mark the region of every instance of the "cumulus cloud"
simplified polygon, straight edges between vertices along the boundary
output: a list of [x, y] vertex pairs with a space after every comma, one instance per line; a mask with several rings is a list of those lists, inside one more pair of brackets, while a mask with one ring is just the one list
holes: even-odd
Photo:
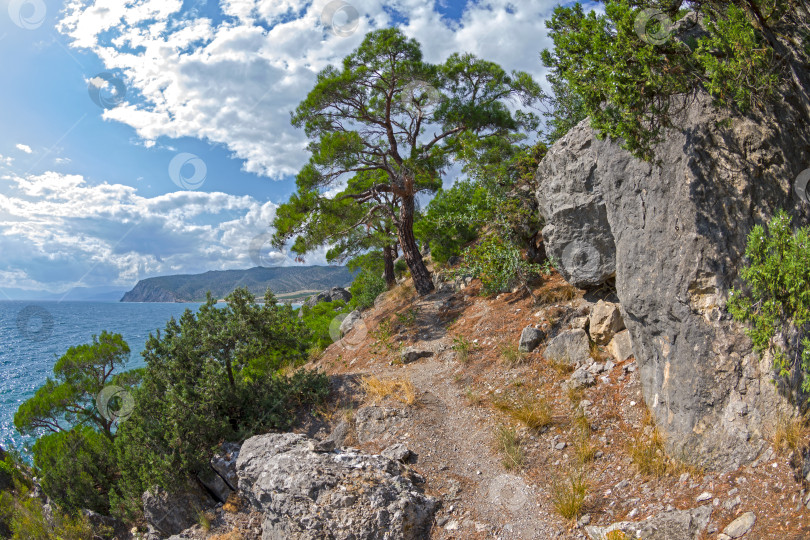
[[280, 180], [298, 171], [307, 158], [304, 134], [290, 126], [289, 115], [313, 85], [318, 71], [339, 61], [359, 44], [367, 31], [396, 24], [422, 43], [427, 61], [439, 62], [455, 51], [468, 51], [499, 63], [508, 69], [523, 69], [542, 79], [543, 71], [537, 53], [548, 45], [543, 24], [557, 0], [470, 2], [460, 21], [447, 20], [437, 11], [433, 0], [370, 0], [357, 3], [356, 31], [348, 36], [330, 30], [330, 21], [323, 13], [329, 1], [273, 0], [220, 0], [221, 21], [182, 11], [181, 0], [138, 0], [132, 3], [115, 0], [69, 0], [58, 28], [75, 47], [92, 50], [110, 70], [120, 71], [126, 79], [127, 95], [139, 98], [103, 112], [106, 118], [132, 126], [148, 147], [160, 136], [177, 137], [190, 136], [225, 145], [248, 171]]
[[[6, 286], [58, 290], [77, 285], [110, 285], [131, 286], [139, 279], [153, 275], [249, 267], [256, 265], [252, 251], [255, 238], [267, 236], [276, 208], [273, 202], [261, 202], [250, 196], [238, 196], [217, 192], [179, 191], [149, 198], [138, 195], [135, 188], [119, 184], [91, 184], [82, 176], [49, 172], [39, 175], [5, 177], [6, 188], [0, 196], [0, 251], [4, 255], [0, 263], [0, 274]], [[271, 259], [275, 265], [290, 265], [295, 263], [282, 253]], [[310, 264], [325, 263], [321, 252], [308, 260]], [[270, 261], [264, 255], [260, 262]]]
[[30, 146], [23, 144], [19, 143], [15, 145], [17, 149], [27, 154], [31, 154], [32, 150]]

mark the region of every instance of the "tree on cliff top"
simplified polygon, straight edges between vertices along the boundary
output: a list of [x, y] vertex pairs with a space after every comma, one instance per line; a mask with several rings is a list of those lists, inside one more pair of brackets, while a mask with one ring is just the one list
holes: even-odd
[[[363, 227], [379, 214], [385, 214], [394, 224], [398, 239], [418, 292], [427, 295], [434, 287], [414, 239], [413, 225], [416, 196], [422, 192], [433, 192], [441, 186], [442, 173], [457, 152], [463, 139], [497, 137], [520, 130], [533, 131], [538, 124], [534, 115], [510, 111], [506, 101], [515, 97], [528, 106], [543, 96], [540, 88], [527, 73], [515, 72], [510, 76], [499, 66], [467, 54], [453, 54], [441, 66], [423, 62], [420, 45], [394, 28], [370, 32], [356, 51], [344, 58], [342, 69], [330, 66], [317, 75], [317, 83], [292, 116], [293, 125], [304, 128], [310, 140], [311, 159], [297, 176], [298, 198], [319, 201], [330, 196], [329, 190], [340, 190], [333, 198], [372, 206], [357, 222], [344, 224], [352, 228]], [[375, 172], [376, 181], [359, 192], [342, 188], [348, 176]], [[317, 220], [320, 206], [315, 204], [311, 213], [301, 217], [301, 221]]]
[[807, 0], [743, 0], [721, 1], [685, 0], [606, 0], [603, 14], [584, 11], [581, 4], [556, 8], [547, 25], [555, 49], [543, 51], [541, 60], [550, 70], [549, 78], [555, 93], [550, 123], [553, 141], [586, 116], [600, 135], [623, 140], [624, 147], [640, 158], [652, 161], [654, 145], [662, 139], [664, 130], [673, 126], [676, 113], [699, 91], [707, 91], [719, 106], [743, 112], [758, 108], [779, 95], [776, 91], [783, 83], [800, 87], [797, 95], [802, 107], [810, 114], [810, 103], [801, 87], [803, 65], [810, 50], [801, 51], [809, 36]]
[[[139, 370], [116, 374], [129, 360], [130, 348], [121, 335], [103, 331], [100, 336], [93, 336], [92, 343], [69, 347], [64, 355], [58, 359], [53, 368], [54, 378], [48, 378], [45, 384], [36, 391], [35, 395], [21, 404], [14, 418], [15, 427], [23, 434], [65, 432], [80, 424], [92, 425], [109, 438], [113, 438], [113, 425], [116, 419], [114, 414], [105, 414], [97, 408], [97, 398], [102, 390], [110, 384], [130, 389], [138, 384], [140, 377]], [[115, 403], [108, 403], [112, 408]]]
[[[341, 198], [322, 197], [315, 191], [293, 194], [288, 201], [277, 209], [274, 225], [276, 229], [272, 243], [280, 249], [290, 238], [296, 237], [291, 249], [299, 258], [314, 249], [327, 244], [333, 245], [327, 253], [327, 261], [341, 263], [371, 249], [383, 251], [385, 279], [388, 287], [395, 285], [394, 264], [397, 243], [396, 230], [391, 215], [395, 213], [397, 206], [397, 197], [389, 193], [380, 193], [374, 198], [374, 202], [358, 203], [348, 195], [362, 194], [372, 186], [385, 181], [382, 171], [364, 171], [350, 178]], [[374, 206], [378, 204], [387, 205], [387, 211], [375, 211]]]

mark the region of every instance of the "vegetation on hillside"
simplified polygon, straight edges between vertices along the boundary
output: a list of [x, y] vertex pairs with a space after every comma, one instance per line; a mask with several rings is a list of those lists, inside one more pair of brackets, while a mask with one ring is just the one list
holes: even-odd
[[743, 112], [760, 107], [774, 96], [779, 84], [795, 81], [794, 52], [808, 34], [807, 21], [801, 21], [790, 0], [685, 1], [681, 0], [607, 0], [604, 5], [604, 13], [584, 10], [581, 4], [557, 7], [547, 26], [555, 48], [543, 51], [542, 60], [550, 72], [549, 78], [554, 92], [549, 138], [554, 141], [583, 118], [590, 117], [592, 126], [603, 136], [620, 139], [623, 145], [635, 155], [646, 160], [654, 160], [654, 145], [661, 140], [664, 130], [674, 125], [676, 115], [700, 89], [708, 92], [719, 106]]
[[[143, 353], [145, 369], [125, 372], [130, 350], [119, 334], [104, 332], [88, 344], [71, 347], [54, 365], [54, 376], [18, 409], [14, 424], [20, 431], [41, 436], [32, 448], [34, 471], [56, 506], [54, 522], [64, 528], [60, 538], [81, 538], [83, 507], [132, 519], [139, 514], [142, 493], [156, 484], [175, 492], [205, 470], [211, 454], [219, 443], [293, 425], [299, 407], [316, 405], [326, 397], [329, 383], [323, 374], [298, 367], [336, 339], [337, 316], [368, 307], [399, 278], [410, 277], [420, 295], [434, 288], [419, 247], [429, 246], [434, 268], [452, 266], [451, 274], [479, 278], [487, 295], [522, 287], [550, 270], [533, 251], [541, 226], [534, 200], [534, 173], [551, 143], [587, 116], [602, 135], [617, 138], [637, 156], [654, 161], [654, 148], [687, 99], [705, 89], [718, 105], [742, 112], [765, 106], [781, 84], [793, 79], [789, 43], [799, 45], [808, 27], [786, 8], [788, 0], [678, 1], [607, 0], [604, 13], [588, 12], [579, 4], [557, 8], [547, 26], [555, 48], [542, 53], [553, 91], [546, 135], [538, 133], [538, 118], [526, 111], [545, 96], [527, 73], [512, 73], [469, 54], [453, 54], [441, 65], [424, 62], [420, 45], [394, 28], [371, 32], [339, 67], [327, 67], [291, 118], [310, 137], [310, 160], [296, 177], [297, 191], [276, 213], [274, 244], [292, 243], [292, 251], [301, 257], [319, 247], [329, 246], [328, 260], [347, 263], [354, 276], [351, 300], [304, 306], [298, 314], [268, 291], [262, 304], [255, 302], [256, 282], [235, 290], [230, 273], [214, 275], [217, 287], [195, 314], [189, 310], [150, 337]], [[749, 237], [748, 266], [741, 271], [744, 288], [734, 291], [728, 306], [736, 319], [754, 324], [749, 332], [758, 351], [773, 350], [776, 364], [784, 374], [798, 364], [805, 374], [805, 390], [810, 391], [810, 244], [806, 228], [792, 233], [790, 219], [782, 212], [766, 228], [756, 227]], [[0, 464], [0, 536], [20, 535], [21, 527], [44, 527], [40, 499], [26, 497], [34, 487], [22, 465], [3, 454]], [[196, 298], [206, 287], [185, 275], [154, 280]], [[271, 274], [298, 291], [298, 281], [272, 269], [254, 269], [241, 275], [251, 280]], [[443, 176], [451, 164], [460, 164], [465, 177], [442, 189]], [[781, 337], [801, 343], [800, 357], [788, 358], [779, 341]], [[511, 433], [502, 432], [502, 447], [519, 449]], [[416, 208], [418, 195], [436, 194], [423, 210]], [[325, 269], [319, 279], [334, 279], [336, 272]], [[458, 341], [459, 359], [471, 348]], [[227, 294], [228, 305], [216, 305], [216, 297]]]
[[[745, 287], [732, 291], [728, 306], [735, 319], [752, 325], [747, 331], [759, 353], [771, 352], [775, 367], [783, 377], [790, 377], [799, 369], [803, 377], [802, 388], [805, 392], [810, 392], [810, 228], [805, 227], [793, 232], [791, 226], [791, 218], [782, 210], [775, 216], [766, 229], [758, 224], [749, 234], [746, 252], [747, 265], [739, 271]], [[785, 352], [785, 344], [796, 353], [792, 358]]]
[[[317, 227], [337, 219], [341, 231], [373, 227], [388, 220], [394, 225], [398, 241], [418, 293], [427, 295], [433, 288], [431, 277], [423, 261], [413, 231], [417, 195], [433, 192], [441, 187], [443, 172], [465, 147], [524, 130], [532, 131], [538, 126], [535, 116], [522, 111], [512, 112], [506, 102], [515, 97], [528, 106], [543, 96], [539, 86], [527, 73], [515, 72], [510, 75], [497, 65], [468, 54], [453, 53], [441, 66], [423, 61], [420, 45], [396, 28], [369, 32], [358, 48], [344, 59], [341, 68], [330, 66], [318, 74], [317, 83], [292, 116], [293, 125], [304, 129], [310, 140], [311, 159], [296, 177], [298, 192], [279, 214], [276, 225], [280, 233], [279, 242], [312, 223]], [[362, 211], [333, 212], [336, 208], [351, 203], [362, 206]]]

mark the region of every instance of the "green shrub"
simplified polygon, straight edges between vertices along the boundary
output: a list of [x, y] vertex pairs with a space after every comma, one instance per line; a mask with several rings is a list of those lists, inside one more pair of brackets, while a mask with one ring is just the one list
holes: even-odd
[[[666, 11], [665, 15], [675, 20], [685, 15], [687, 8], [679, 12], [654, 1], [607, 0], [604, 6], [604, 13], [584, 10], [581, 4], [557, 7], [547, 25], [555, 49], [542, 51], [542, 60], [551, 73], [550, 78], [555, 94], [552, 106], [552, 139], [573, 126], [569, 118], [579, 119], [588, 117], [599, 135], [621, 140], [624, 147], [640, 158], [652, 161], [655, 144], [662, 140], [664, 130], [672, 126], [679, 102], [702, 89], [710, 93], [718, 105], [745, 110], [772, 97], [781, 76], [772, 49], [763, 33], [773, 31], [760, 26], [780, 23], [766, 18], [756, 21], [757, 30], [736, 2], [701, 2], [688, 0], [682, 6], [696, 11], [706, 24], [709, 35], [687, 44], [667, 34], [668, 30], [652, 20], [648, 28], [638, 28], [639, 22], [645, 20], [643, 10]], [[782, 28], [790, 34], [798, 34], [797, 28]], [[775, 0], [774, 4], [788, 4], [780, 0]]]
[[110, 513], [108, 495], [117, 473], [117, 468], [113, 443], [109, 437], [86, 426], [78, 426], [69, 431], [49, 434], [40, 437], [33, 446], [34, 465], [40, 478], [43, 489], [50, 497], [66, 510], [74, 514], [85, 507], [105, 515]]
[[804, 379], [802, 385], [804, 391], [810, 391], [810, 338], [807, 333], [810, 322], [810, 228], [804, 227], [794, 233], [791, 228], [791, 219], [784, 211], [780, 211], [769, 224], [766, 232], [762, 226], [756, 225], [749, 234], [746, 252], [747, 264], [739, 273], [745, 284], [745, 288], [732, 290], [727, 308], [737, 321], [752, 323], [752, 327], [747, 331], [760, 355], [769, 350], [774, 354], [774, 367], [787, 377], [798, 358], [789, 358], [785, 352], [775, 341], [778, 332], [785, 336], [796, 335], [796, 341], [790, 344], [799, 353]]
[[239, 440], [274, 429], [287, 429], [293, 424], [298, 406], [323, 401], [328, 391], [328, 378], [319, 372], [299, 370], [289, 376], [282, 374], [282, 368], [305, 361], [310, 340], [310, 332], [288, 305], [276, 305], [273, 295], [268, 292], [262, 305], [257, 304], [245, 289], [229, 294], [227, 308], [218, 308], [212, 298], [195, 314], [188, 310], [179, 321], [170, 320], [163, 333], [150, 336], [143, 354], [147, 364], [142, 384], [135, 392], [135, 410], [119, 428], [115, 444], [121, 476], [113, 497], [113, 512], [132, 516], [138, 512], [142, 492], [156, 484], [174, 492], [200, 471], [207, 470], [212, 450], [223, 440]]
[[310, 332], [310, 339], [313, 347], [324, 349], [333, 343], [333, 339], [330, 333], [330, 327], [335, 317], [342, 313], [348, 313], [351, 309], [343, 300], [338, 300], [333, 302], [321, 302], [311, 307], [305, 306], [301, 306], [302, 320]]
[[511, 291], [514, 287], [527, 284], [531, 279], [541, 274], [542, 266], [525, 261], [519, 249], [513, 243], [503, 240], [497, 236], [491, 234], [478, 244], [465, 250], [462, 265], [455, 271], [455, 275], [470, 275], [482, 281], [483, 291], [488, 294]]
[[432, 260], [441, 264], [446, 263], [449, 258], [460, 254], [465, 245], [477, 238], [480, 228], [492, 218], [495, 202], [488, 190], [484, 186], [469, 180], [456, 182], [451, 188], [440, 190], [430, 202], [414, 227], [415, 233], [420, 240], [430, 242]]
[[374, 272], [367, 270], [362, 270], [355, 278], [350, 288], [352, 298], [349, 305], [362, 309], [367, 309], [374, 305], [375, 299], [387, 289], [385, 281], [381, 275], [382, 272]]
[[409, 271], [407, 263], [404, 259], [400, 259], [395, 262], [394, 267], [395, 276], [399, 279], [406, 275]]

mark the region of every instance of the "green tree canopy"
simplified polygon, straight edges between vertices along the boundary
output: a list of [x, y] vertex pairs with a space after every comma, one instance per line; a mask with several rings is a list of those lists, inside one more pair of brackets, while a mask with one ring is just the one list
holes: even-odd
[[[672, 127], [675, 115], [698, 90], [706, 90], [715, 100], [717, 105], [743, 111], [760, 106], [773, 97], [780, 83], [789, 81], [800, 85], [797, 71], [803, 69], [801, 43], [807, 36], [807, 21], [802, 21], [789, 0], [607, 0], [602, 14], [592, 11], [585, 13], [581, 4], [557, 7], [547, 25], [555, 49], [543, 51], [542, 60], [550, 70], [549, 80], [555, 92], [550, 123], [553, 141], [586, 116], [600, 135], [623, 139], [623, 145], [635, 155], [648, 160], [653, 159], [653, 147], [661, 138], [664, 129]], [[810, 115], [810, 105], [804, 97], [803, 106]]]
[[108, 414], [104, 415], [97, 408], [96, 400], [102, 389], [109, 385], [131, 388], [139, 383], [139, 372], [115, 373], [126, 365], [129, 359], [130, 348], [121, 335], [103, 331], [100, 336], [93, 336], [92, 343], [70, 347], [64, 355], [57, 360], [53, 368], [54, 378], [48, 378], [45, 384], [36, 391], [35, 395], [21, 404], [14, 418], [15, 427], [22, 433], [59, 432], [66, 431], [79, 424], [92, 425], [112, 439], [115, 418]]
[[[441, 186], [442, 173], [458, 150], [461, 137], [486, 138], [516, 131], [536, 129], [537, 123], [534, 115], [511, 111], [507, 101], [516, 97], [524, 105], [530, 105], [542, 96], [542, 91], [528, 74], [521, 72], [507, 73], [496, 64], [479, 59], [470, 54], [453, 54], [441, 66], [425, 63], [418, 42], [405, 37], [400, 30], [391, 28], [369, 33], [358, 49], [345, 58], [341, 69], [331, 66], [319, 73], [315, 86], [292, 116], [293, 125], [304, 128], [310, 140], [310, 161], [297, 176], [298, 200], [325, 198], [329, 190], [340, 189], [333, 197], [338, 201], [350, 200], [360, 205], [371, 203], [366, 214], [369, 220], [378, 213], [385, 214], [394, 223], [399, 243], [419, 294], [427, 294], [433, 286], [413, 235], [415, 197], [422, 192], [433, 192]], [[347, 178], [359, 173], [373, 173], [374, 182], [361, 189], [341, 188]]]
[[[277, 209], [274, 225], [276, 231], [273, 244], [280, 249], [290, 238], [295, 237], [291, 250], [301, 259], [307, 252], [327, 244], [331, 246], [327, 254], [327, 261], [341, 263], [370, 249], [381, 249], [384, 257], [384, 269], [388, 286], [394, 285], [393, 261], [396, 256], [396, 231], [391, 215], [395, 214], [397, 205], [396, 197], [389, 193], [378, 193], [373, 202], [359, 203], [349, 195], [362, 194], [372, 186], [384, 180], [381, 171], [363, 171], [350, 178], [341, 198], [320, 197], [315, 191], [294, 193], [288, 201]], [[381, 211], [376, 205], [385, 205], [388, 211]]]
[[170, 320], [163, 331], [149, 337], [143, 355], [147, 364], [142, 383], [135, 393], [135, 410], [119, 429], [115, 444], [122, 477], [117, 489], [115, 509], [134, 511], [144, 490], [158, 484], [169, 490], [176, 490], [196, 474], [206, 471], [212, 450], [223, 440], [238, 440], [272, 429], [289, 427], [295, 417], [297, 405], [317, 401], [325, 397], [328, 388], [326, 376], [302, 368], [289, 376], [285, 370], [305, 360], [311, 334], [289, 305], [279, 305], [269, 290], [260, 305], [247, 289], [238, 289], [225, 298], [227, 304], [221, 307], [211, 295], [195, 314], [188, 309], [178, 320]]

